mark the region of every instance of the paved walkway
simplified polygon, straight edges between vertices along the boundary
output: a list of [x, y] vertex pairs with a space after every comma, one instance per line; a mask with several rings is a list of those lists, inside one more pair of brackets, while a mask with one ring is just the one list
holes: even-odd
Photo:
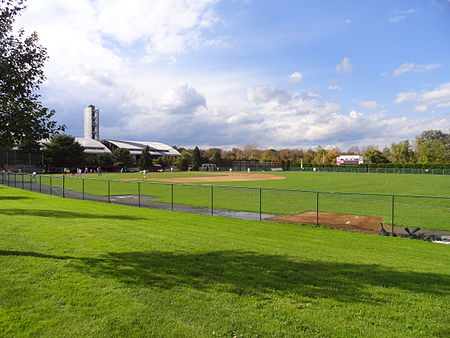
[[[99, 202], [110, 203], [161, 210], [177, 211], [197, 214], [219, 216], [250, 220], [266, 220], [276, 215], [271, 214], [251, 212], [220, 209], [213, 209], [206, 207], [191, 206], [182, 204], [173, 204], [154, 201], [157, 197], [145, 195], [137, 196], [139, 195], [111, 195], [108, 200], [108, 196], [102, 196], [83, 193], [67, 189], [55, 186], [41, 185], [37, 182], [18, 182], [10, 181], [9, 186], [50, 195], [73, 199], [95, 201]], [[8, 181], [3, 183], [7, 185]]]

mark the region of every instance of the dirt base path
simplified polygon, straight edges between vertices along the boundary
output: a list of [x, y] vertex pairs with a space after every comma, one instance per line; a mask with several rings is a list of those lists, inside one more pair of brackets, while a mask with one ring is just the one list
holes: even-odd
[[[141, 178], [129, 179], [123, 179], [126, 180], [135, 180], [156, 181], [178, 183], [203, 182], [225, 182], [242, 181], [265, 180], [272, 180], [285, 179], [285, 177], [277, 175], [265, 174], [239, 173], [205, 173], [204, 172], [205, 176], [177, 177], [148, 177], [145, 179]], [[195, 174], [198, 175], [197, 171]]]
[[[380, 231], [380, 223], [384, 222], [383, 218], [379, 217], [365, 216], [346, 214], [341, 214], [326, 212], [318, 212], [318, 223], [323, 226], [367, 233], [375, 234]], [[271, 221], [292, 223], [309, 224], [317, 224], [317, 212], [313, 211], [309, 211], [291, 215], [282, 215], [276, 216], [270, 219]]]

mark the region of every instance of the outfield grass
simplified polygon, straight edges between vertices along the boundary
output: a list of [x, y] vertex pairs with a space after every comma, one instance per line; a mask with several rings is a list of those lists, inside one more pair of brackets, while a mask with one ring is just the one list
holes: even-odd
[[[389, 174], [345, 173], [319, 172], [263, 172], [266, 174], [287, 177], [283, 180], [245, 181], [233, 182], [207, 183], [215, 185], [224, 185], [254, 187], [310, 190], [343, 192], [353, 192], [407, 195], [444, 196], [450, 196], [450, 180], [448, 176], [438, 175]], [[162, 173], [152, 173], [148, 175], [146, 179], [170, 177], [201, 177], [207, 175], [197, 172], [179, 172], [169, 173], [166, 172]], [[141, 178], [144, 176], [140, 173], [127, 174], [116, 174], [112, 173], [101, 176], [88, 176], [92, 178], [108, 179]]]
[[[279, 180], [228, 182], [220, 184], [211, 184], [216, 187], [212, 193], [210, 187], [203, 184], [173, 185], [174, 203], [179, 204], [207, 207], [211, 206], [211, 195], [213, 195], [213, 204], [215, 208], [259, 212], [261, 199], [261, 212], [272, 214], [291, 214], [307, 211], [314, 211], [317, 207], [317, 193], [308, 192], [273, 190], [264, 190], [260, 193], [259, 189], [229, 188], [239, 186], [249, 188], [282, 188], [324, 191], [392, 194], [385, 196], [346, 194], [332, 194], [324, 193], [319, 195], [319, 207], [320, 211], [359, 215], [383, 217], [386, 225], [392, 224], [392, 195], [407, 195], [450, 196], [450, 179], [445, 176], [385, 174], [285, 172], [268, 174], [284, 175], [287, 179]], [[401, 196], [395, 198], [394, 216], [396, 225], [450, 231], [450, 199], [422, 198]], [[99, 179], [84, 180], [84, 189], [86, 193], [105, 196], [109, 193], [107, 180], [142, 178], [142, 174], [105, 174]], [[154, 200], [165, 203], [172, 203], [172, 185], [159, 182], [151, 184], [141, 183], [139, 188], [142, 196], [148, 196]], [[109, 188], [110, 195], [125, 195], [138, 194], [137, 182], [112, 181]], [[68, 176], [64, 187], [79, 191], [83, 189], [81, 180]], [[147, 177], [164, 177], [201, 176], [201, 173], [153, 173]], [[54, 176], [51, 184], [62, 186], [62, 178]], [[48, 177], [41, 177], [44, 184], [50, 184]]]
[[450, 270], [450, 251], [448, 246], [414, 240], [374, 236], [329, 229], [240, 220], [136, 208], [46, 196], [0, 186], [0, 331], [0, 336], [190, 336], [200, 337], [223, 336], [334, 336], [338, 337], [361, 336], [379, 337], [420, 336], [449, 336]]

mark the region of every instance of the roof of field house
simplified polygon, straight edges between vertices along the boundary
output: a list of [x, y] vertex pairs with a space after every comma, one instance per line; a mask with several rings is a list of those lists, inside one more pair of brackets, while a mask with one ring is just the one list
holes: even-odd
[[143, 149], [147, 146], [149, 146], [150, 152], [151, 155], [160, 156], [180, 156], [180, 153], [170, 146], [162, 143], [156, 142], [135, 141], [119, 140], [103, 140], [110, 143], [116, 146], [116, 147], [128, 149], [132, 155], [140, 155]]

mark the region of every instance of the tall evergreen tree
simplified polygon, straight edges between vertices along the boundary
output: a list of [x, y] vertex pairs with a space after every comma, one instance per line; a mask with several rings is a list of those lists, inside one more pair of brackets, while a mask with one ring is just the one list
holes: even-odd
[[192, 159], [192, 169], [194, 170], [198, 170], [202, 163], [202, 158], [201, 153], [198, 147], [195, 147], [195, 148], [193, 152]]
[[142, 151], [141, 156], [139, 160], [139, 169], [142, 170], [150, 170], [152, 167], [153, 166], [153, 162], [151, 157], [150, 150], [149, 146], [146, 146]]

